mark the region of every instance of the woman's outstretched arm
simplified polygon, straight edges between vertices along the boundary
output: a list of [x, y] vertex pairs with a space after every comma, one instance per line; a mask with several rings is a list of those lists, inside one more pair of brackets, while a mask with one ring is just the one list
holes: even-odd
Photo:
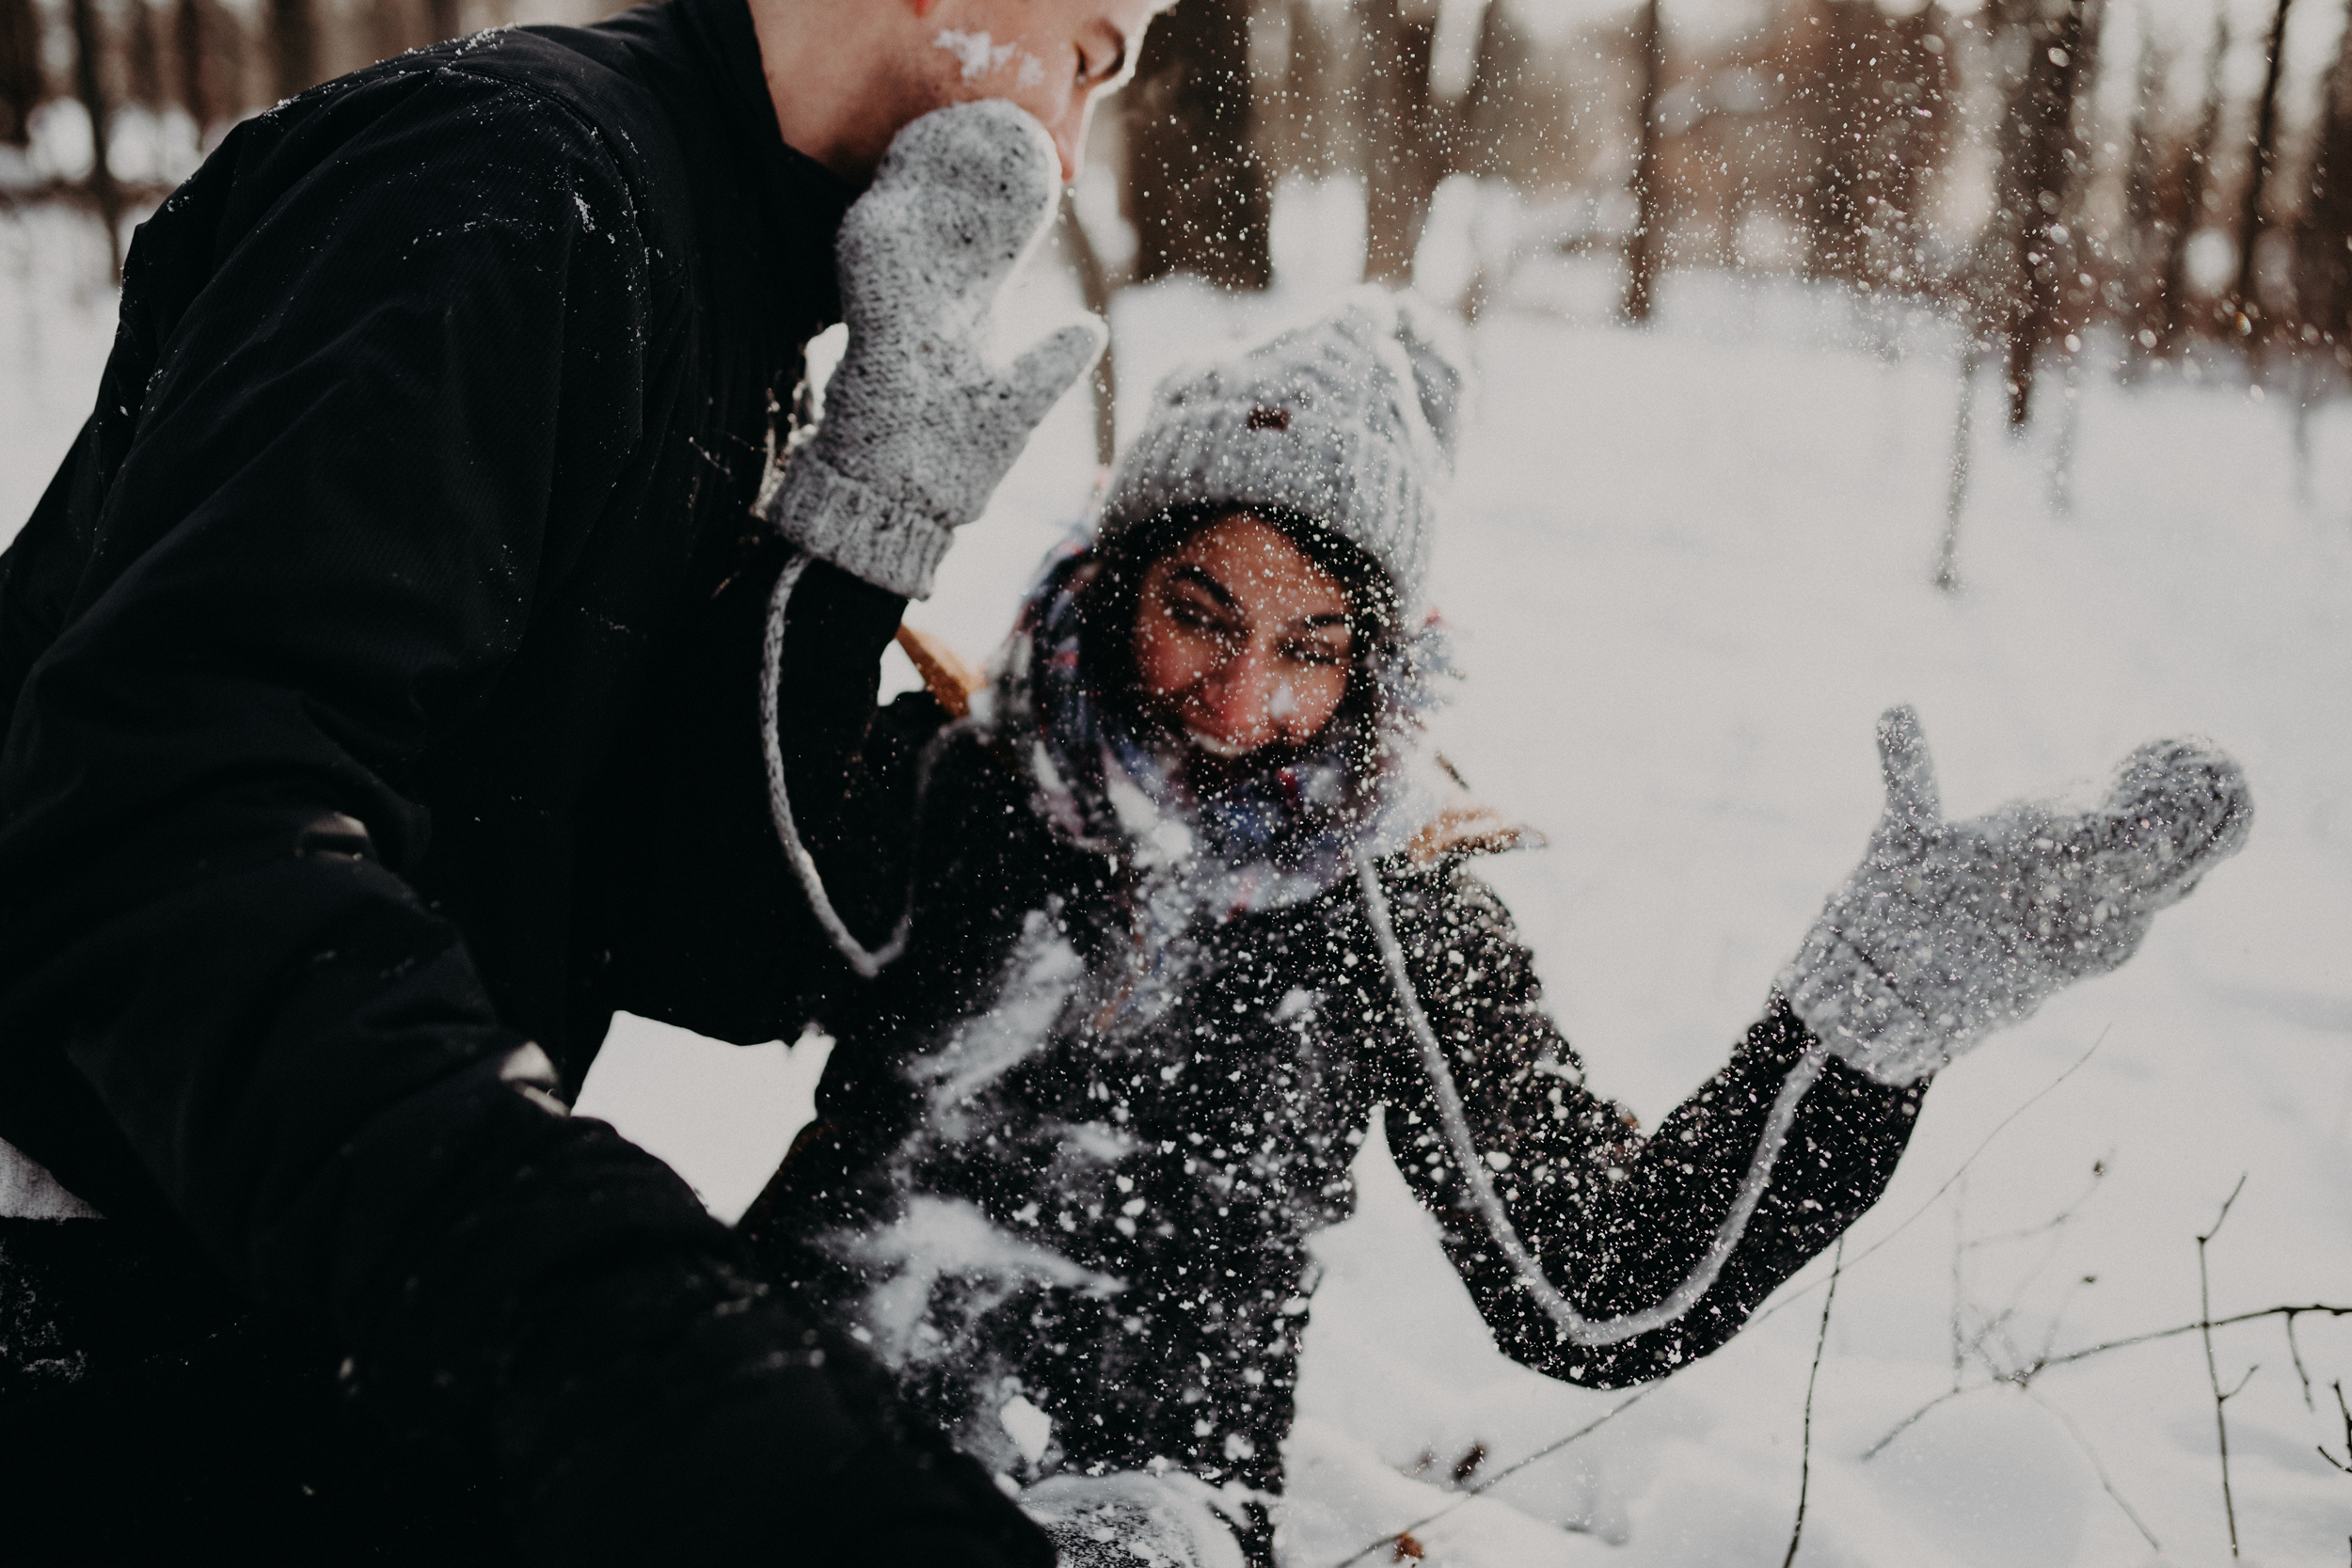
[[[1821, 1060], [1813, 1037], [1778, 997], [1736, 1047], [1728, 1063], [1648, 1134], [1586, 1085], [1582, 1067], [1545, 1010], [1533, 962], [1499, 897], [1456, 861], [1427, 873], [1383, 875], [1381, 881], [1414, 993], [1444, 1053], [1486, 1182], [1557, 1298], [1595, 1323], [1658, 1307], [1704, 1267], [1720, 1233], [1736, 1232], [1717, 1275], [1673, 1321], [1607, 1344], [1578, 1343], [1541, 1301], [1482, 1209], [1445, 1132], [1438, 1094], [1414, 1046], [1400, 1004], [1378, 1028], [1389, 1084], [1388, 1140], [1409, 1186], [1441, 1221], [1447, 1250], [1503, 1351], [1531, 1368], [1591, 1386], [1617, 1386], [1661, 1375], [1723, 1345], [1772, 1291], [1842, 1233], [1883, 1192], [1913, 1128], [1925, 1085], [1884, 1087], [1836, 1059]], [[1792, 1072], [1819, 1072], [1803, 1089], [1752, 1213], [1737, 1224], [1742, 1186], [1761, 1176], [1756, 1156]]]

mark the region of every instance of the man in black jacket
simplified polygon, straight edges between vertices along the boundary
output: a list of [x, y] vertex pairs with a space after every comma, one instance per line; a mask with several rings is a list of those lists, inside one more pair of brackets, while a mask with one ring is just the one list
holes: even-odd
[[[852, 883], [858, 856], [830, 814], [897, 617], [1085, 353], [1065, 335], [991, 380], [969, 352], [1023, 241], [988, 214], [1036, 207], [1032, 165], [1071, 174], [1089, 103], [1121, 78], [1152, 7], [1132, 0], [673, 0], [591, 29], [507, 30], [403, 56], [298, 97], [242, 127], [138, 234], [96, 411], [0, 569], [0, 1135], [103, 1221], [0, 1221], [0, 1554], [20, 1560], [177, 1558], [233, 1529], [241, 1560], [809, 1560], [987, 1565], [1048, 1561], [1041, 1540], [975, 1470], [893, 1411], [852, 1352], [768, 1300], [682, 1181], [604, 1126], [565, 1114], [618, 1006], [740, 1041], [792, 1034], [838, 972], [770, 831], [758, 721], [762, 585], [805, 554], [772, 725], [810, 850]], [[754, 519], [810, 335], [835, 318], [834, 232], [900, 130], [944, 103], [1007, 96], [1037, 117], [981, 114], [977, 160], [952, 136], [881, 167], [867, 249], [938, 261], [892, 273], [905, 322], [855, 321], [845, 376], [886, 391], [894, 354], [931, 366], [928, 403], [872, 413], [941, 428], [954, 484], [895, 482], [907, 431], [827, 433], [818, 466]]]

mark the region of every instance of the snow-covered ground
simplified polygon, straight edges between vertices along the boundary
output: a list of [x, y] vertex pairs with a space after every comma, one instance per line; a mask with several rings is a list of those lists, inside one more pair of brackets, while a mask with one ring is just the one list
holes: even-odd
[[[1954, 815], [2098, 776], [2135, 743], [2164, 732], [2206, 732], [2246, 762], [2258, 796], [2256, 833], [2117, 975], [2079, 988], [1943, 1075], [1890, 1194], [1850, 1238], [1815, 1391], [1804, 1564], [2035, 1565], [2225, 1561], [2229, 1551], [2205, 1356], [2191, 1333], [1985, 1387], [1993, 1368], [2198, 1319], [2197, 1241], [2242, 1175], [2245, 1188], [2210, 1251], [2213, 1314], [2352, 1298], [2352, 408], [2313, 418], [2312, 499], [2298, 501], [2286, 410], [2218, 381], [2081, 388], [2069, 515], [2050, 505], [2058, 405], [2026, 440], [2008, 437], [1983, 387], [1956, 594], [1931, 588], [1958, 388], [1947, 332], [1816, 292], [1674, 274], [1651, 331], [1608, 325], [1605, 270], [1533, 264], [1497, 291], [1472, 340], [1486, 387], [1438, 571], [1468, 677], [1441, 741], [1484, 796], [1544, 828], [1552, 847], [1488, 863], [1540, 957], [1554, 1007], [1603, 1087], [1653, 1121], [1716, 1066], [1867, 835], [1878, 807], [1872, 718], [1898, 700], [1920, 707]], [[1325, 1239], [1293, 1463], [1288, 1568], [1391, 1561], [1385, 1535], [1409, 1524], [1425, 1560], [1472, 1568], [1778, 1562], [1798, 1504], [1804, 1410], [1830, 1260], [1805, 1271], [1733, 1345], [1472, 1501], [1462, 1492], [1603, 1417], [1626, 1399], [1549, 1384], [1498, 1356], [1378, 1147], [1361, 1160], [1361, 1214]], [[2295, 1336], [2311, 1398], [2276, 1319], [2214, 1334], [2222, 1386], [2260, 1368], [2227, 1410], [2237, 1528], [2250, 1563], [2342, 1564], [2352, 1534], [2352, 1482], [2316, 1447], [2352, 1462], [2330, 1385], [2352, 1374], [2352, 1326], [2305, 1317]], [[584, 1101], [678, 1164], [723, 1213], [747, 1202], [804, 1110], [823, 1043], [740, 1052], [624, 1019]], [[0, 219], [0, 536], [29, 510], [86, 407], [110, 328], [92, 233], [42, 214]], [[1078, 399], [1057, 411], [914, 621], [980, 655], [993, 643], [1037, 559], [1083, 505], [1092, 475], [1089, 417]], [[1348, 197], [1289, 191], [1279, 217], [1280, 288], [1240, 303], [1180, 283], [1123, 293], [1116, 321], [1126, 427], [1168, 363], [1322, 301], [1352, 267], [1318, 244]], [[1017, 333], [1070, 301], [1042, 264], [1008, 314]], [[1955, 1383], [1966, 1391], [1865, 1458], [1888, 1431]]]

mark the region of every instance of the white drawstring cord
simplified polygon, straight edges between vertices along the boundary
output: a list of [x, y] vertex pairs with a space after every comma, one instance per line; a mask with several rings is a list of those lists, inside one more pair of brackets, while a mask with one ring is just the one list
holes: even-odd
[[1616, 1344], [1677, 1322], [1713, 1286], [1725, 1261], [1740, 1239], [1768, 1183], [1800, 1102], [1823, 1068], [1827, 1054], [1817, 1042], [1801, 1056], [1783, 1083], [1735, 1201], [1698, 1264], [1663, 1300], [1647, 1309], [1607, 1320], [1587, 1319], [1564, 1297], [1518, 1234], [1476, 1149], [1466, 1112], [1442, 1048], [1420, 1003], [1373, 863], [1366, 855], [1356, 856], [1358, 876], [1384, 963], [1436, 1097], [1441, 1130], [1494, 1243], [1512, 1264], [1523, 1286], [1553, 1321], [1562, 1338], [1585, 1348]]
[[890, 938], [879, 949], [867, 950], [851, 933], [828, 896], [820, 873], [798, 832], [789, 800], [779, 736], [781, 668], [789, 597], [811, 558], [803, 553], [786, 563], [771, 594], [764, 639], [760, 704], [760, 717], [770, 804], [778, 840], [821, 927], [856, 974], [870, 980], [905, 952], [913, 918], [913, 891]]
[[[1827, 1053], [1817, 1043], [1799, 1058], [1779, 1091], [1738, 1196], [1702, 1259], [1686, 1278], [1655, 1307], [1599, 1322], [1583, 1317], [1558, 1291], [1515, 1229], [1475, 1148], [1466, 1112], [1441, 1045], [1421, 1006], [1372, 861], [1359, 853], [1356, 861], [1359, 879], [1390, 979], [1436, 1097], [1441, 1129], [1490, 1236], [1565, 1340], [1591, 1348], [1618, 1343], [1677, 1322], [1711, 1288], [1760, 1201], [1801, 1101], [1824, 1067]], [[869, 951], [850, 931], [825, 892], [822, 877], [798, 833], [789, 801], [779, 737], [781, 663], [789, 598], [810, 558], [798, 556], [785, 566], [772, 592], [764, 640], [760, 715], [771, 809], [779, 842], [820, 926], [855, 973], [870, 980], [905, 952], [913, 921], [912, 896], [887, 942]]]

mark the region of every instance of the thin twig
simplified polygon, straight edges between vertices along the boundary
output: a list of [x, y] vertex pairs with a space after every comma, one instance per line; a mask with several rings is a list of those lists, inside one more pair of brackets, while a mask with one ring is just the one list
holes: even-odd
[[1947, 515], [1933, 583], [1940, 590], [1952, 593], [1959, 585], [1957, 556], [1960, 528], [1968, 489], [1975, 378], [1978, 363], [1977, 346], [1973, 333], [1962, 361], [1960, 395], [1956, 413], [1953, 446], [1947, 476]]
[[1865, 1450], [1860, 1457], [1863, 1462], [1872, 1459], [1934, 1409], [1954, 1399], [1993, 1385], [1988, 1384], [1970, 1388], [1953, 1388], [1936, 1396], [1906, 1418]]
[[1950, 1272], [1952, 1295], [1949, 1323], [1951, 1345], [1952, 1386], [1955, 1393], [1962, 1386], [1965, 1367], [1965, 1349], [1963, 1327], [1963, 1315], [1965, 1303], [1964, 1262], [1967, 1249], [1964, 1243], [1964, 1221], [1967, 1189], [1963, 1182], [1958, 1186], [1952, 1205], [1953, 1250]]
[[2201, 1300], [2200, 1328], [2216, 1414], [2222, 1492], [2233, 1559], [2241, 1557], [2231, 1481], [2225, 1407], [2228, 1399], [2246, 1386], [2242, 1379], [2237, 1389], [2226, 1395], [2221, 1388], [2212, 1344], [2207, 1245], [2219, 1232], [2247, 1180], [2244, 1172], [2225, 1201], [2211, 1229], [2196, 1238], [2200, 1274]]
[[[1929, 1211], [1952, 1188], [2006, 1128], [2067, 1081], [2095, 1054], [2111, 1030], [2111, 1025], [2103, 1029], [2088, 1050], [2058, 1075], [2004, 1117], [1931, 1196], [1885, 1235], [1877, 1240], [1855, 1259], [1857, 1267], [1899, 1237]], [[1818, 1279], [1801, 1288], [1787, 1291], [1771, 1307], [1752, 1318], [1746, 1327], [1753, 1328], [1808, 1296], [1822, 1282]]]
[[2273, 1317], [2290, 1317], [2312, 1314], [2339, 1318], [2352, 1316], [2352, 1306], [2316, 1304], [2282, 1305], [2209, 1320], [2203, 1320], [2118, 1338], [2056, 1355], [2030, 1370], [2033, 1374], [2112, 1351], [2212, 1328], [2220, 1328]]
[[1662, 1385], [1651, 1383], [1598, 1417], [1565, 1436], [1487, 1476], [1483, 1481], [1457, 1494], [1447, 1505], [1372, 1542], [1346, 1558], [1332, 1564], [1328, 1568], [1349, 1568], [1383, 1548], [1392, 1548], [1401, 1539], [1439, 1521], [1502, 1481], [1593, 1433], [1656, 1391]]
[[2097, 1452], [2088, 1441], [2070, 1415], [2031, 1389], [2021, 1386], [2021, 1391], [2061, 1421], [2091, 1465], [2103, 1487], [2154, 1551], [2161, 1554], [2161, 1544], [2137, 1513], [2117, 1489]]
[[[2005, 1385], [2028, 1388], [2041, 1373], [2114, 1351], [2209, 1329], [2223, 1328], [2268, 1318], [2316, 1314], [2332, 1317], [2352, 1317], [2352, 1307], [2321, 1304], [2273, 1307], [2204, 1322], [2200, 1321], [2108, 1341], [2045, 1358], [2010, 1371], [1994, 1371], [1987, 1382], [1940, 1393], [1906, 1418], [1862, 1453], [1863, 1460], [1874, 1457], [1933, 1409], [1957, 1397]], [[2352, 1412], [2347, 1412], [2346, 1432], [2347, 1448], [2352, 1449]]]
[[1808, 1378], [1802, 1429], [1800, 1492], [1790, 1539], [1782, 1568], [1791, 1568], [1800, 1545], [1809, 1491], [1810, 1430], [1815, 1390], [1826, 1343], [1826, 1338], [1837, 1286], [1842, 1271], [1844, 1239], [1841, 1235], [1836, 1247], [1821, 1316], [1816, 1350]]
[[[1384, 1548], [1391, 1548], [1400, 1536], [1417, 1531], [1441, 1519], [1507, 1478], [1581, 1439], [1645, 1399], [1658, 1385], [1653, 1384], [1636, 1392], [1592, 1421], [1487, 1477], [1430, 1515], [1380, 1537], [1327, 1568], [1350, 1568]], [[1889, 1243], [1932, 1208], [2007, 1127], [2066, 1082], [2097, 1053], [2112, 1028], [2104, 1029], [2080, 1057], [1996, 1124], [1933, 1194], [1899, 1224], [1856, 1258], [1857, 1265]], [[1787, 1293], [1779, 1302], [1749, 1321], [1751, 1328], [1810, 1294], [1813, 1285]], [[1843, 1237], [1831, 1278], [1842, 1268]]]
[[[2352, 1461], [2352, 1406], [2347, 1406], [2340, 1379], [2332, 1386], [2344, 1423], [2347, 1461]], [[2322, 1458], [2340, 1470], [2352, 1474], [2352, 1463], [2337, 1461], [2328, 1453], [2324, 1445], [2315, 1445]]]
[[2224, 1202], [2211, 1229], [2197, 1238], [2201, 1245], [2216, 1238], [2226, 1222], [2227, 1217], [2247, 1181], [2249, 1173], [2242, 1172], [2239, 1180]]
[[2311, 1379], [2301, 1358], [2295, 1332], [2295, 1315], [2290, 1313], [2284, 1319], [2284, 1331], [2294, 1366], [2297, 1373], [2308, 1411], [2315, 1412], [2315, 1404], [2312, 1398]]
[[2076, 1217], [2079, 1211], [2097, 1191], [2106, 1173], [2106, 1160], [2103, 1158], [2093, 1164], [2091, 1180], [2074, 1201], [2049, 1219], [2039, 1224], [2015, 1230], [1973, 1239], [1965, 1243], [1966, 1248], [1972, 1251], [1994, 1245], [2029, 1239], [2058, 1229]]

